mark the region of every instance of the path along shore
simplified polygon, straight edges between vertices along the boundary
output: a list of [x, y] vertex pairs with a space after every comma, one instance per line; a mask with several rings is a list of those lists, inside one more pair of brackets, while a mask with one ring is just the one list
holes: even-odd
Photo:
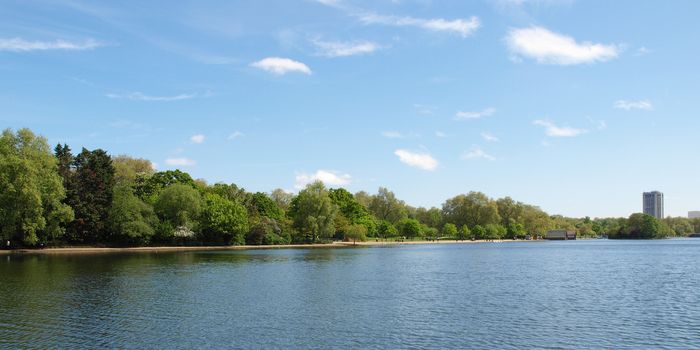
[[71, 247], [32, 249], [0, 250], [0, 255], [7, 254], [86, 254], [109, 253], [148, 252], [184, 252], [207, 251], [242, 250], [283, 249], [305, 249], [328, 248], [371, 247], [393, 246], [406, 245], [432, 245], [455, 244], [495, 243], [514, 242], [527, 242], [525, 241], [503, 240], [482, 240], [470, 241], [442, 240], [440, 241], [387, 241], [343, 242], [336, 242], [325, 244], [300, 244], [278, 245], [263, 245], [259, 246], [253, 245], [223, 246], [171, 246], [149, 247]]

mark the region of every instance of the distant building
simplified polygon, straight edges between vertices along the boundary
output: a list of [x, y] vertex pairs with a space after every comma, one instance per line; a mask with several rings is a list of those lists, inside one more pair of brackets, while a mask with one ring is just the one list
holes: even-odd
[[575, 240], [576, 238], [576, 232], [574, 231], [560, 230], [548, 230], [545, 236], [545, 239], [550, 240]]
[[662, 192], [656, 191], [650, 192], [643, 192], [643, 213], [653, 216], [658, 219], [664, 218], [664, 196]]
[[700, 218], [700, 211], [689, 211], [688, 214], [688, 218]]

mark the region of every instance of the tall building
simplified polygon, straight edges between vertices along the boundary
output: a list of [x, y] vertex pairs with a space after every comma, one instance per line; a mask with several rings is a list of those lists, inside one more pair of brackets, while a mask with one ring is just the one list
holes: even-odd
[[688, 218], [700, 218], [700, 211], [689, 211], [688, 214]]
[[662, 192], [656, 191], [650, 192], [643, 192], [643, 213], [656, 217], [658, 219], [664, 218], [664, 196]]

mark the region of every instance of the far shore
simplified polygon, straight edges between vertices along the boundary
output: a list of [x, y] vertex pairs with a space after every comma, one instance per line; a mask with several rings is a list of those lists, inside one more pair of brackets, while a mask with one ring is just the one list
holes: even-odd
[[511, 240], [465, 240], [461, 241], [453, 240], [445, 240], [435, 241], [422, 240], [418, 241], [391, 241], [337, 242], [322, 244], [300, 244], [278, 245], [248, 245], [226, 246], [171, 246], [149, 247], [70, 247], [31, 249], [0, 250], [0, 255], [17, 254], [87, 254], [110, 253], [147, 252], [185, 252], [208, 251], [243, 250], [287, 249], [343, 248], [362, 247], [374, 247], [408, 245], [430, 245], [453, 244], [499, 243], [512, 242], [537, 242], [535, 241]]

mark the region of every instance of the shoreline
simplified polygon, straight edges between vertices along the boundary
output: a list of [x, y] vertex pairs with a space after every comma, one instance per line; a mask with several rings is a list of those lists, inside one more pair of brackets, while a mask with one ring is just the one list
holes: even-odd
[[54, 248], [32, 249], [0, 250], [0, 255], [21, 254], [42, 254], [46, 255], [69, 254], [94, 254], [117, 253], [155, 253], [211, 251], [244, 250], [296, 249], [350, 248], [357, 247], [380, 247], [410, 245], [430, 245], [459, 244], [497, 243], [520, 242], [538, 242], [536, 241], [514, 240], [481, 240], [469, 241], [444, 240], [442, 241], [406, 241], [402, 242], [390, 241], [386, 241], [344, 242], [336, 242], [323, 244], [319, 243], [311, 244], [267, 245], [212, 246], [169, 246], [147, 247], [68, 247]]

